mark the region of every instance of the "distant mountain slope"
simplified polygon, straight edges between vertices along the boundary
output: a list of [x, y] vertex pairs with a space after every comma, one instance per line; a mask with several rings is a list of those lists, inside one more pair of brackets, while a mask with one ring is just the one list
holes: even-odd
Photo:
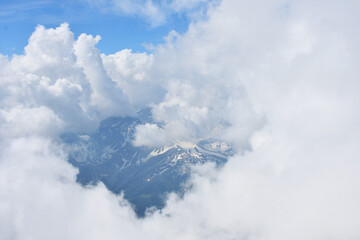
[[210, 161], [214, 162], [219, 166], [223, 165], [227, 160], [227, 156], [231, 154], [231, 149], [226, 144], [214, 141], [202, 141], [196, 145], [188, 143], [177, 143], [172, 146], [163, 148], [136, 147], [132, 145], [136, 126], [151, 121], [145, 113], [141, 112], [137, 118], [131, 117], [112, 117], [102, 121], [98, 130], [90, 134], [84, 134], [68, 133], [63, 135], [63, 140], [67, 145], [70, 151], [69, 158], [69, 162], [79, 169], [79, 173], [77, 177], [78, 182], [84, 185], [91, 184], [101, 181], [106, 185], [108, 189], [115, 193], [119, 193], [124, 190], [125, 196], [135, 207], [136, 211], [139, 216], [143, 216], [145, 209], [152, 206], [159, 208], [163, 207], [165, 194], [172, 191], [181, 192], [183, 189], [182, 185], [189, 178], [189, 168], [190, 164], [204, 163]]

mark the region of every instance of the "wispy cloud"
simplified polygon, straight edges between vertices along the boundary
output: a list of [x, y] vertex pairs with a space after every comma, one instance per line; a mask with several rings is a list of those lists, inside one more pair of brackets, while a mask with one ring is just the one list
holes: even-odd
[[23, 19], [28, 16], [31, 12], [35, 10], [39, 10], [47, 7], [51, 5], [53, 3], [50, 1], [34, 1], [30, 2], [26, 2], [8, 3], [4, 3], [0, 4], [0, 21], [4, 22], [8, 21], [12, 21], [16, 19], [19, 20]]
[[173, 14], [179, 14], [188, 13], [205, 9], [211, 4], [218, 2], [214, 0], [189, 0], [181, 1], [177, 0], [165, 1], [143, 0], [113, 0], [109, 1], [97, 0], [86, 0], [91, 6], [100, 10], [101, 11], [109, 13], [116, 14], [139, 17], [143, 19], [149, 23], [154, 27], [162, 25], [167, 22], [167, 18]]

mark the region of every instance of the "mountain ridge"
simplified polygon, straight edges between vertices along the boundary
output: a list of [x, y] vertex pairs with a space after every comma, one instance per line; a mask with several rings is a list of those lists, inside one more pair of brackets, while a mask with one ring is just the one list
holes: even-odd
[[111, 117], [104, 120], [100, 123], [99, 127], [94, 133], [66, 133], [61, 137], [68, 150], [69, 154], [68, 161], [80, 170], [76, 180], [83, 185], [94, 184], [100, 181], [103, 182], [108, 189], [116, 194], [124, 192], [124, 197], [132, 203], [138, 216], [144, 216], [145, 210], [150, 207], [163, 208], [166, 194], [170, 192], [176, 192], [181, 194], [184, 190], [184, 184], [188, 179], [190, 175], [190, 167], [194, 164], [202, 164], [208, 162], [213, 162], [220, 168], [232, 153], [231, 147], [224, 142], [212, 140], [204, 140], [200, 141], [196, 144], [187, 142], [176, 141], [173, 145], [165, 147], [155, 147], [135, 146], [132, 144], [135, 138], [136, 126], [147, 123], [152, 121], [150, 116], [142, 111], [141, 116], [131, 117]]

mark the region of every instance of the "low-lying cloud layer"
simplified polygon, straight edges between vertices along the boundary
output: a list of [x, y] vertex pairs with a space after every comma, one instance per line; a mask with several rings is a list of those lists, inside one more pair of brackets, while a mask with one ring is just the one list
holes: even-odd
[[[360, 126], [359, 93], [360, 33], [358, 28], [360, 4], [356, 1], [288, 1], [280, 0], [257, 2], [225, 0], [218, 7], [209, 10], [207, 19], [190, 25], [188, 32], [182, 36], [171, 33], [166, 44], [157, 47], [152, 55], [137, 53], [126, 50], [110, 55], [101, 54], [95, 45], [101, 38], [83, 34], [76, 40], [66, 23], [55, 29], [36, 28], [23, 55], [9, 57], [0, 55], [0, 239], [252, 239], [256, 240], [309, 239], [360, 239]], [[160, 124], [139, 125], [135, 145], [168, 145], [175, 141], [195, 142], [204, 138], [217, 138], [231, 143], [238, 153], [219, 171], [208, 165], [195, 167], [191, 183], [194, 187], [181, 199], [171, 194], [164, 210], [151, 212], [143, 219], [138, 219], [129, 204], [120, 196], [113, 195], [101, 184], [95, 187], [82, 187], [75, 182], [77, 172], [66, 160], [66, 155], [58, 141], [59, 134], [68, 131], [92, 131], [102, 119], [112, 115], [130, 115], [147, 106], [151, 106], [154, 119]]]

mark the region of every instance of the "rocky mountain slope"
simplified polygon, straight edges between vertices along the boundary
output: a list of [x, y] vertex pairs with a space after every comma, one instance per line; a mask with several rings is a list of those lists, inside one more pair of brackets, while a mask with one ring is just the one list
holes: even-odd
[[111, 192], [118, 193], [124, 191], [125, 197], [133, 204], [138, 215], [143, 216], [146, 208], [153, 206], [159, 208], [163, 207], [166, 193], [175, 191], [181, 193], [184, 189], [184, 183], [190, 176], [190, 164], [199, 164], [211, 161], [220, 166], [224, 164], [231, 153], [231, 148], [224, 143], [217, 141], [205, 140], [195, 144], [180, 142], [175, 143], [171, 146], [159, 148], [139, 147], [135, 147], [132, 143], [134, 139], [135, 131], [136, 126], [150, 121], [150, 118], [142, 113], [135, 117], [112, 117], [102, 121], [97, 131], [89, 134], [68, 133], [63, 135], [62, 139], [66, 144], [69, 150], [69, 162], [79, 169], [79, 173], [76, 179], [83, 185], [96, 183], [101, 180]]

